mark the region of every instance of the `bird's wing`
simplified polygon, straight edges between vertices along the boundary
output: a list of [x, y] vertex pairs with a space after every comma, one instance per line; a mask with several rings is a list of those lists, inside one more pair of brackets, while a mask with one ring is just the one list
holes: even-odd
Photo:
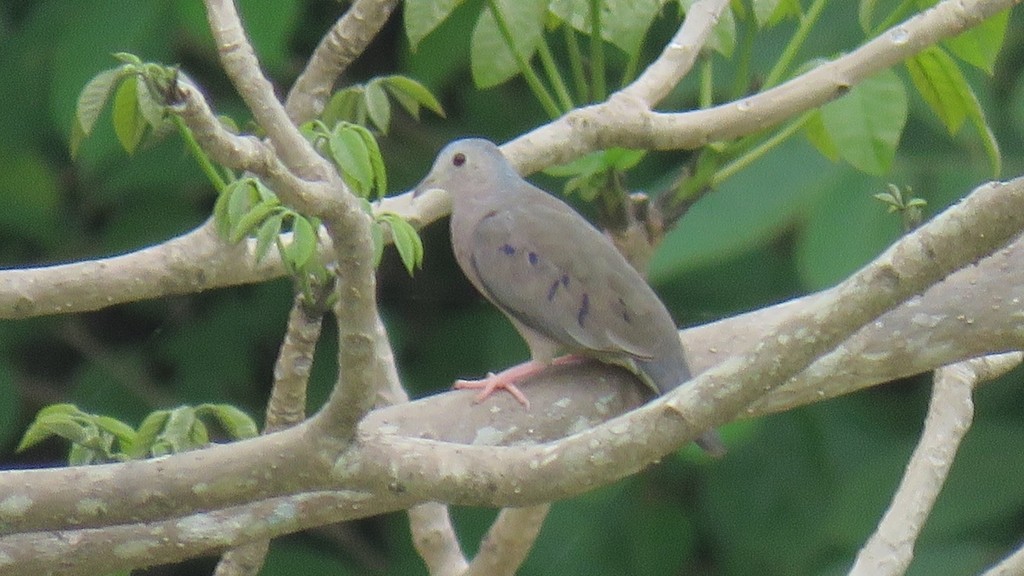
[[524, 325], [562, 345], [569, 351], [589, 351], [607, 354], [625, 354], [640, 359], [651, 359], [659, 348], [657, 339], [663, 335], [667, 313], [655, 294], [605, 237], [570, 208], [559, 203], [532, 202], [527, 205], [515, 206], [489, 212], [473, 229], [471, 255], [473, 271], [486, 296], [498, 307]]

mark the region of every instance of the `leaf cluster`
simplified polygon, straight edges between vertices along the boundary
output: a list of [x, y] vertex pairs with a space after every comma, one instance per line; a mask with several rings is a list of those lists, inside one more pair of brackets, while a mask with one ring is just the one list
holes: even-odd
[[245, 413], [231, 405], [206, 403], [195, 407], [183, 406], [168, 410], [157, 410], [147, 415], [136, 430], [117, 418], [84, 412], [73, 404], [54, 404], [40, 410], [22, 438], [17, 450], [22, 451], [55, 436], [71, 442], [68, 461], [71, 466], [108, 462], [117, 462], [173, 454], [207, 446], [210, 442], [210, 425], [215, 424], [231, 441], [255, 437], [258, 432], [255, 422]]

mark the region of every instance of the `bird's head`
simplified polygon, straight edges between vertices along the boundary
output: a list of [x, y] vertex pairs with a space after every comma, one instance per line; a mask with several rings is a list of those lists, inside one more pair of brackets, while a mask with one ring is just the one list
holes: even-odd
[[452, 142], [443, 148], [437, 157], [429, 173], [413, 190], [413, 198], [430, 190], [439, 189], [449, 194], [453, 201], [468, 194], [479, 193], [495, 188], [498, 181], [508, 173], [515, 175], [515, 171], [495, 144], [485, 139], [465, 139]]

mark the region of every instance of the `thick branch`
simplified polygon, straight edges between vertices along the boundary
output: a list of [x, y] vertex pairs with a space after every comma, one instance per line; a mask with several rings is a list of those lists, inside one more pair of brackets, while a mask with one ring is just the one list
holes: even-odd
[[359, 459], [339, 461], [335, 469], [337, 480], [359, 486], [390, 486], [395, 490], [423, 494], [427, 499], [472, 504], [524, 505], [566, 497], [631, 474], [709, 428], [725, 422], [762, 395], [775, 388], [884, 311], [922, 291], [961, 266], [994, 251], [1024, 228], [1024, 178], [1006, 184], [998, 183], [983, 186], [961, 203], [901, 240], [866, 267], [768, 335], [744, 356], [731, 358], [668, 395], [615, 420], [551, 445], [518, 448], [466, 447], [454, 452], [436, 443], [414, 439], [368, 438]]
[[203, 555], [216, 553], [229, 547], [283, 535], [326, 524], [345, 514], [379, 514], [401, 506], [401, 502], [387, 497], [370, 498], [367, 493], [341, 491], [310, 493], [291, 497], [269, 499], [251, 505], [200, 513], [189, 516], [142, 524], [128, 524], [100, 529], [77, 529], [27, 533], [0, 538], [0, 569], [1, 573], [94, 576], [128, 568], [138, 568], [181, 561]]

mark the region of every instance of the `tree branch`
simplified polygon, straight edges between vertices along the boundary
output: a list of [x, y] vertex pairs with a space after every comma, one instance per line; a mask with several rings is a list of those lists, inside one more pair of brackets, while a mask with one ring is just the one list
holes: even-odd
[[961, 441], [971, 424], [973, 417], [973, 390], [980, 381], [998, 377], [1018, 365], [1024, 356], [1020, 351], [1008, 354], [972, 360], [941, 368], [935, 373], [933, 394], [920, 441], [912, 456], [900, 485], [877, 529], [859, 553], [856, 562], [849, 574], [853, 576], [870, 576], [903, 575], [912, 560], [914, 545], [946, 479]]
[[144, 567], [181, 561], [201, 555], [216, 553], [230, 547], [256, 540], [264, 540], [333, 522], [340, 516], [354, 513], [379, 514], [402, 506], [402, 502], [387, 496], [369, 501], [366, 493], [340, 491], [336, 492], [318, 492], [266, 500], [257, 503], [142, 524], [134, 523], [95, 529], [72, 529], [18, 534], [0, 538], [0, 573], [15, 568], [18, 574], [41, 574], [69, 576], [93, 576], [130, 568]]
[[540, 504], [523, 508], [507, 508], [502, 511], [482, 541], [477, 555], [464, 573], [464, 576], [514, 576], [526, 558], [540, 532], [541, 526], [550, 509], [550, 504]]
[[399, 0], [356, 0], [322, 39], [289, 92], [285, 104], [285, 109], [295, 124], [300, 124], [317, 116], [322, 112], [334, 84], [347, 67], [364, 51], [370, 42], [380, 32]]
[[292, 171], [303, 179], [329, 182], [339, 178], [327, 161], [318, 154], [290, 120], [282, 104], [275, 96], [273, 87], [261, 71], [256, 55], [247, 38], [232, 0], [205, 0], [209, 25], [216, 42], [224, 69], [259, 125], [265, 130], [278, 156]]
[[927, 47], [964, 31], [998, 12], [1017, 4], [1022, 0], [946, 0], [887, 31], [853, 51], [774, 88], [735, 102], [707, 109], [678, 113], [650, 112], [643, 101], [625, 92], [614, 93], [606, 102], [573, 111], [559, 119], [519, 137], [502, 147], [503, 152], [514, 162], [522, 174], [530, 174], [549, 166], [568, 162], [593, 151], [615, 146], [643, 149], [695, 149], [714, 141], [730, 139], [762, 130], [843, 95], [855, 84], [876, 73], [913, 56]]
[[360, 486], [389, 486], [394, 490], [421, 494], [432, 500], [469, 504], [527, 505], [564, 497], [628, 476], [706, 430], [732, 418], [765, 393], [771, 391], [857, 330], [895, 305], [919, 293], [954, 270], [999, 248], [1024, 227], [1024, 178], [982, 186], [961, 203], [905, 237], [870, 264], [768, 334], [745, 355], [730, 358], [667, 395], [621, 417], [551, 445], [515, 448], [466, 446], [454, 453], [431, 441], [380, 436], [366, 443], [357, 460], [341, 461], [335, 468], [335, 480]]
[[730, 0], [701, 0], [693, 4], [687, 12], [683, 24], [657, 59], [631, 84], [619, 92], [619, 96], [640, 102], [648, 109], [662, 100], [690, 70], [710, 35], [722, 12], [728, 4]]

